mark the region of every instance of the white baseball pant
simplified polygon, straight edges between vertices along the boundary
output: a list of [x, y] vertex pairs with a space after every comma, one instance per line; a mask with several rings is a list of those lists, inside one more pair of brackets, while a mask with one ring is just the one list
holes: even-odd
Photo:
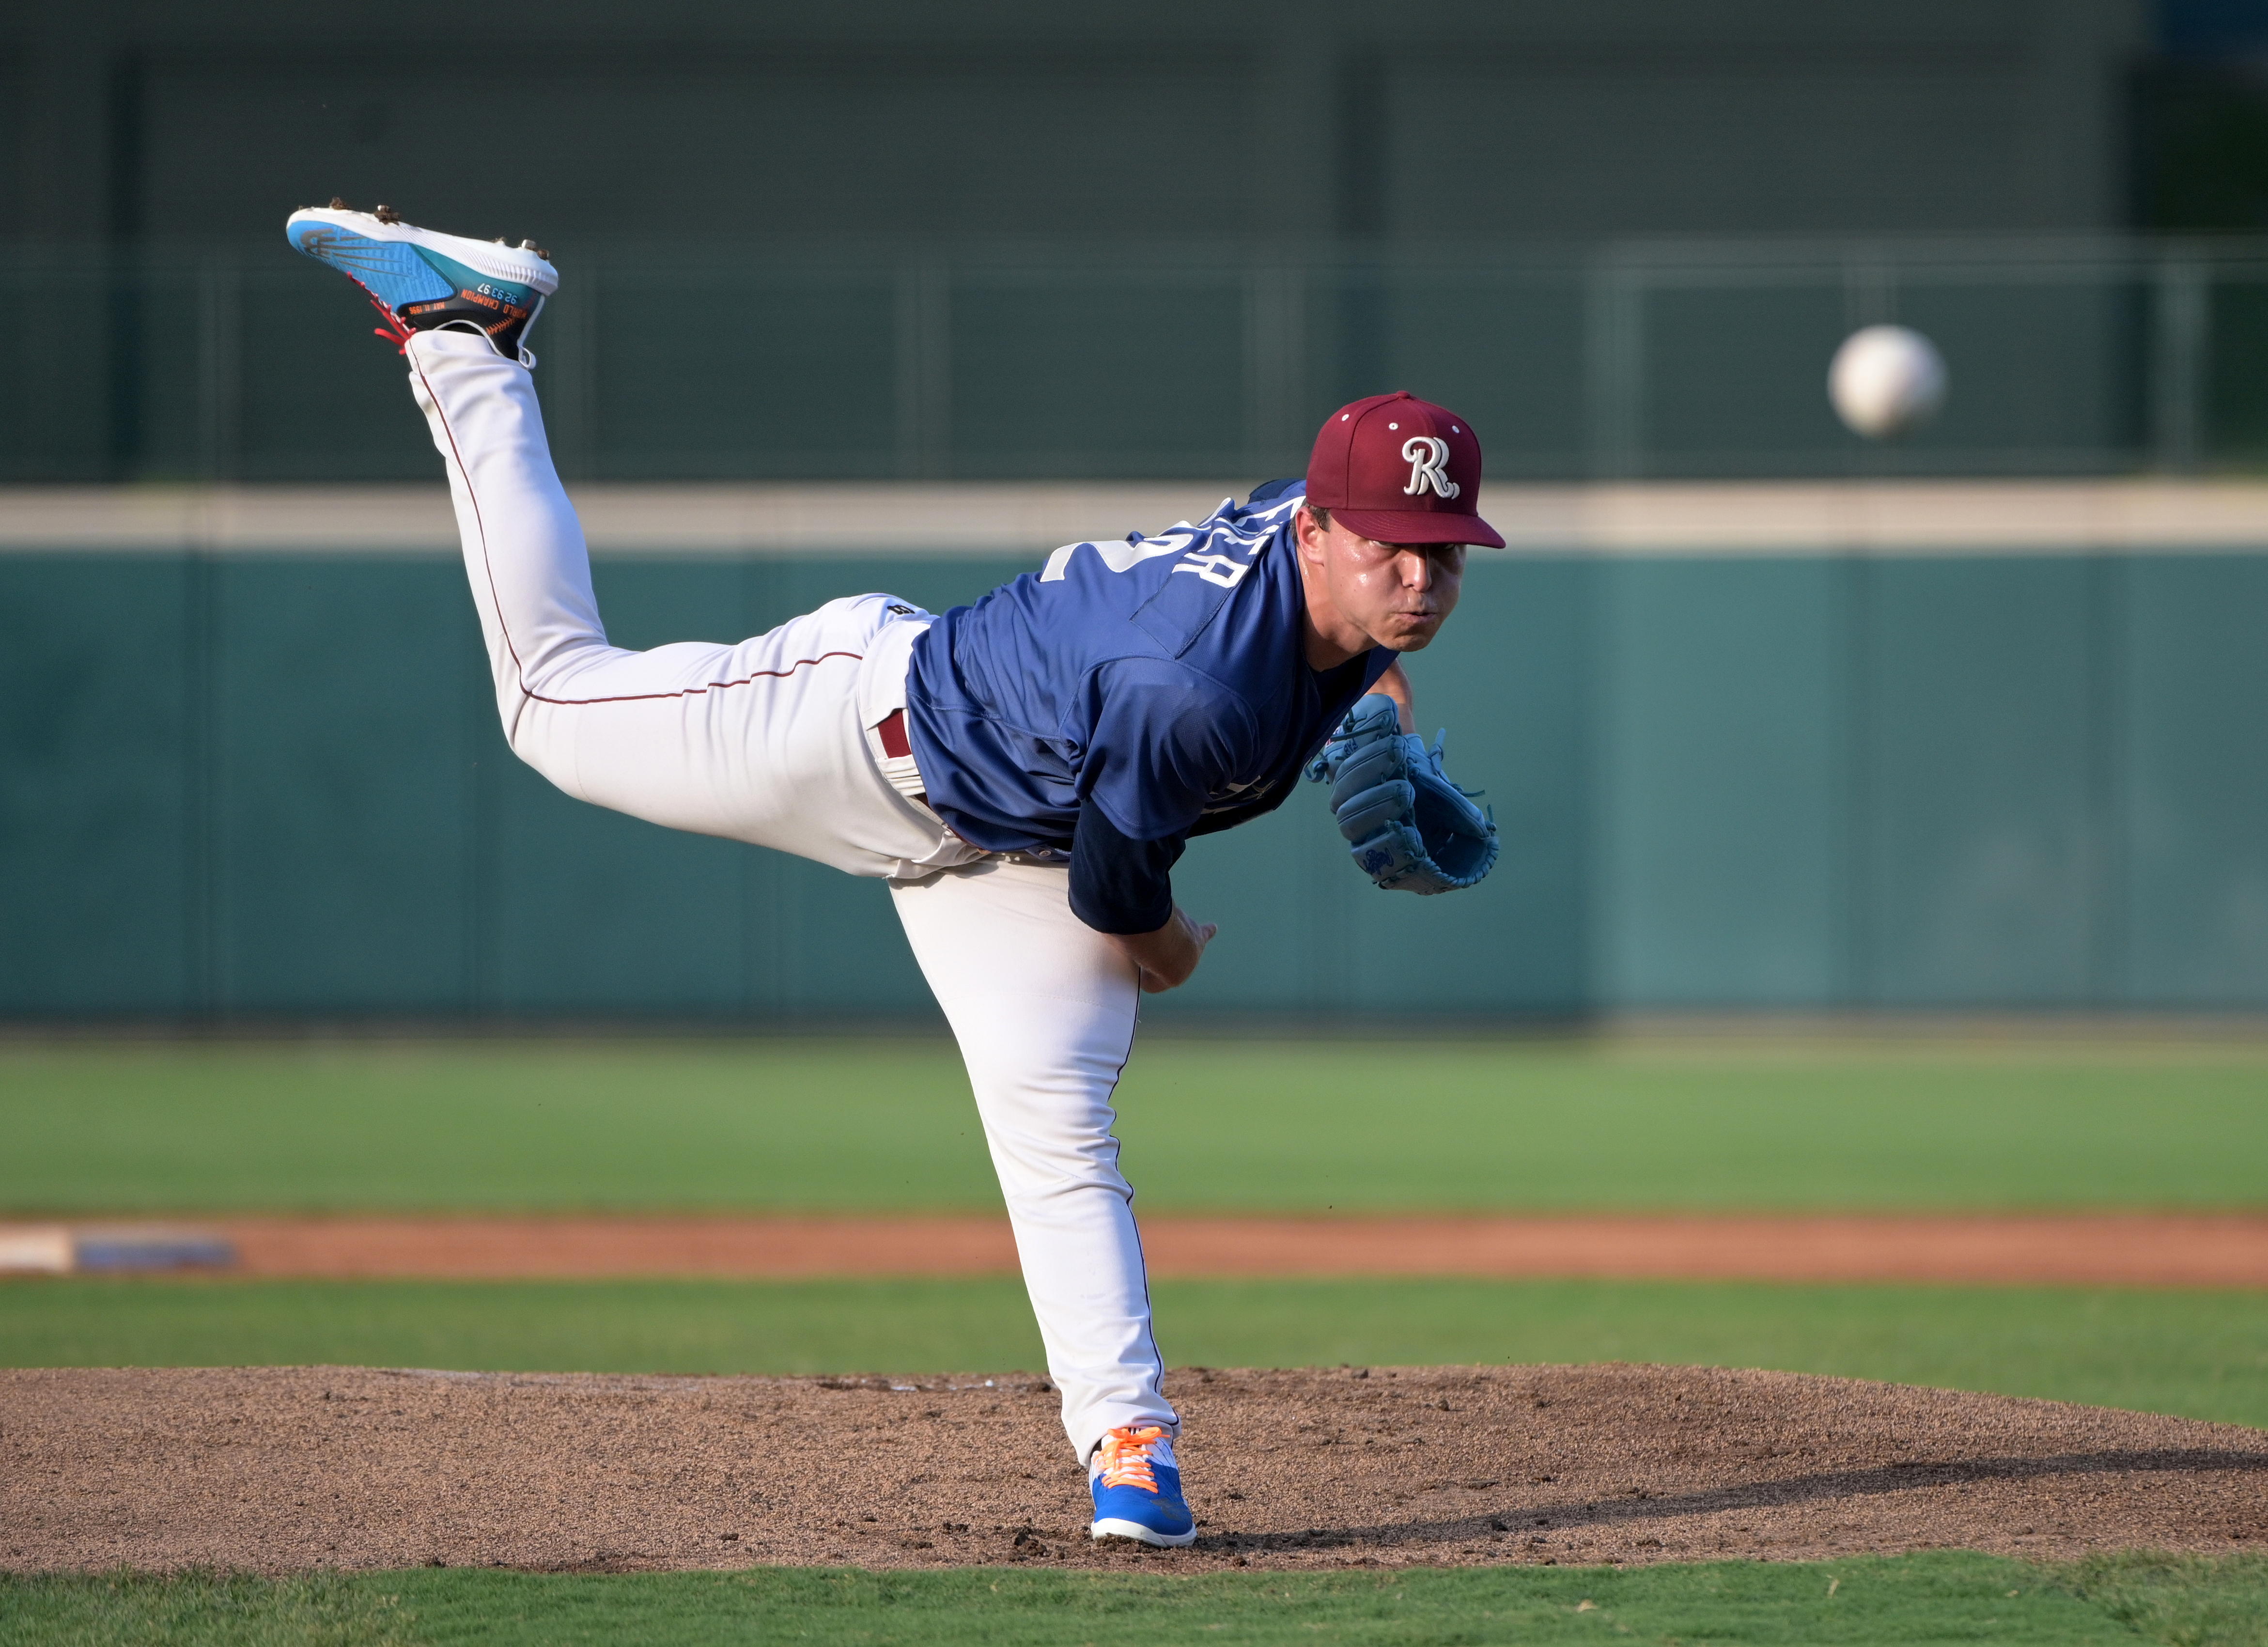
[[1116, 946], [1071, 913], [1064, 868], [976, 851], [897, 786], [917, 788], [902, 762], [887, 761], [873, 729], [902, 704], [909, 648], [929, 616], [880, 593], [839, 599], [738, 645], [685, 643], [636, 652], [608, 645], [598, 614], [583, 533], [552, 463], [530, 372], [471, 334], [428, 331], [409, 341], [410, 382], [447, 469], [473, 593], [492, 664], [503, 728], [514, 752], [569, 795], [672, 827], [745, 841], [888, 881], [900, 921], [962, 1050], [1071, 1443], [1085, 1460], [1112, 1427], [1178, 1422], [1164, 1397], [1130, 1189], [1118, 1169], [1112, 1093], [1133, 1041], [1138, 997], [1136, 969]]

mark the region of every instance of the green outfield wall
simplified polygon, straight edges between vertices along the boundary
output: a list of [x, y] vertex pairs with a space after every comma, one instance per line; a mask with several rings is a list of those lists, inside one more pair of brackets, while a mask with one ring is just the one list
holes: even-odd
[[[1480, 889], [1433, 901], [1377, 893], [1347, 863], [1315, 790], [1258, 825], [1195, 843], [1176, 878], [1185, 902], [1223, 930], [1195, 984], [1151, 1008], [1157, 1015], [1425, 1010], [1547, 1017], [1645, 1008], [2261, 1009], [2268, 996], [2268, 555], [1608, 555], [1571, 551], [1480, 559], [1446, 637], [1412, 665], [1427, 726], [1447, 723], [1456, 776], [1485, 790], [1506, 834], [1502, 864]], [[0, 555], [0, 1012], [15, 1018], [343, 1016], [789, 1018], [927, 1009], [881, 888], [723, 841], [678, 835], [568, 800], [512, 759], [499, 735], [460, 566], [446, 555], [101, 553]], [[602, 558], [596, 577], [614, 638], [630, 646], [751, 633], [837, 593], [883, 588], [937, 608], [973, 597], [1028, 560], [837, 555]]]

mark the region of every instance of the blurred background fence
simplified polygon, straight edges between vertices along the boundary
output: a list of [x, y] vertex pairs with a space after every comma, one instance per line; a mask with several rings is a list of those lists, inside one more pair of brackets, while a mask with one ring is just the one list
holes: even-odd
[[[2268, 459], [2268, 241], [1974, 238], [1860, 241], [1616, 241], [1580, 252], [1506, 244], [1425, 247], [1045, 239], [999, 244], [592, 246], [566, 259], [565, 283], [533, 334], [555, 446], [572, 479], [1235, 477], [1298, 472], [1323, 413], [1381, 385], [1415, 386], [1476, 420], [1494, 479], [2091, 474], [2253, 467]], [[274, 244], [131, 251], [19, 247], [0, 256], [0, 305], [45, 321], [26, 328], [0, 395], [0, 480], [328, 482], [430, 475], [423, 430], [401, 414], [398, 374], [357, 323], [359, 295], [288, 252]], [[1942, 419], [1896, 447], [1864, 444], [1836, 423], [1822, 391], [1828, 358], [1848, 331], [1886, 320], [1920, 328], [1955, 362], [1955, 394]]]
[[[752, 1016], [927, 1010], [879, 887], [577, 806], [511, 761], [497, 733], [423, 428], [357, 292], [283, 246], [284, 213], [336, 194], [445, 228], [549, 243], [566, 283], [532, 336], [555, 451], [584, 503], [615, 489], [597, 577], [616, 640], [733, 639], [837, 592], [878, 585], [942, 607], [1082, 534], [1152, 528], [1263, 477], [1299, 473], [1320, 417], [1350, 397], [1406, 386], [1474, 419], [1520, 552], [1476, 561], [1464, 612], [1418, 668], [1425, 702], [1506, 827], [1505, 865], [1472, 895], [1424, 902], [1378, 895], [1345, 864], [1313, 798], [1190, 853], [1183, 889], [1225, 927], [1214, 960], [1154, 1012], [1409, 1011], [1564, 1017], [1642, 1007], [2268, 1010], [2268, 4], [2257, 0], [1763, 0], [1717, 8], [1660, 0], [1439, 0], [1418, 18], [1342, 0], [1162, 0], [1144, 9], [560, 0], [506, 35], [431, 0], [369, 12], [253, 0], [166, 9], [92, 3], [0, 16], [0, 310], [16, 319], [0, 400], [0, 1016]], [[1897, 444], [1862, 444], [1833, 419], [1823, 383], [1837, 341], [1877, 320], [1927, 333], [1952, 372], [1943, 415]], [[754, 543], [732, 526], [815, 483], [828, 541]], [[2100, 528], [2159, 482], [2191, 482], [2171, 532]], [[1652, 488], [1648, 530], [1587, 537], [1577, 518]], [[1949, 482], [1889, 534], [1845, 532], [1895, 491]], [[251, 538], [216, 525], [253, 494], [298, 489]], [[424, 485], [399, 506], [356, 486]]]

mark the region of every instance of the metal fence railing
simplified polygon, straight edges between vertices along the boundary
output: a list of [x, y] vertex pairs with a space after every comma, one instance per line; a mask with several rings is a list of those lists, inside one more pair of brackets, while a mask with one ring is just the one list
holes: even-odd
[[[571, 476], [618, 480], [1243, 476], [1297, 471], [1322, 413], [1353, 395], [1405, 386], [1464, 411], [1484, 435], [1492, 475], [1526, 479], [2064, 474], [2244, 467], [2268, 458], [2268, 243], [2118, 240], [1623, 244], [1589, 250], [1027, 244], [1013, 246], [598, 246], [562, 254], [567, 283], [533, 335], [556, 450]], [[0, 303], [19, 321], [11, 369], [0, 382], [0, 481], [347, 481], [431, 475], [431, 453], [350, 286], [291, 255], [276, 246], [0, 253]], [[1835, 343], [1857, 326], [1891, 319], [1930, 334], [1951, 364], [1953, 396], [1937, 423], [1896, 446], [1867, 446], [1834, 422], [1822, 386]]]

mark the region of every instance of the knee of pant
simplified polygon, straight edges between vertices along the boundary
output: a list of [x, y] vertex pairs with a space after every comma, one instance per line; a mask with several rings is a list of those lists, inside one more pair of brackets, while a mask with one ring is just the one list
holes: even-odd
[[1107, 1129], [1116, 1118], [1112, 1102], [1124, 1055], [1123, 1047], [1091, 1052], [1085, 1048], [1034, 1049], [1029, 1044], [973, 1048], [964, 1039], [962, 1053], [980, 1111], [988, 1115], [1026, 1116], [1046, 1128]]
[[507, 743], [516, 756], [563, 792], [583, 799], [575, 775], [571, 747], [562, 746], [557, 740], [542, 735], [525, 713], [516, 717], [507, 714], [502, 723]]
[[1108, 1129], [1113, 1116], [1106, 1107], [1088, 1124], [1065, 1125], [1060, 1116], [988, 1113], [981, 1116], [988, 1146], [1004, 1179], [1012, 1173], [1027, 1183], [1111, 1185], [1122, 1188], [1125, 1184], [1119, 1167], [1120, 1143]]
[[516, 757], [547, 778], [554, 778], [547, 741], [530, 729], [525, 718], [517, 720], [506, 716], [502, 725], [508, 745]]
[[987, 1129], [987, 1142], [1005, 1193], [1031, 1196], [1097, 1188], [1123, 1197], [1131, 1190], [1118, 1165], [1118, 1142], [1106, 1134], [1094, 1138], [1074, 1139], [1012, 1129]]

